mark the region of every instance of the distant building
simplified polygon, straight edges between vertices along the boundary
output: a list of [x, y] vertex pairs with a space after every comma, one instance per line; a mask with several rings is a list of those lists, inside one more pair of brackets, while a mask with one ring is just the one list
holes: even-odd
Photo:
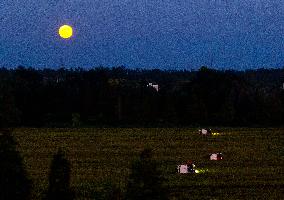
[[148, 87], [152, 87], [158, 92], [159, 91], [159, 87], [158, 84], [148, 83], [147, 87], [148, 85]]
[[51, 74], [52, 75], [47, 75], [43, 76], [43, 80], [42, 78], [43, 84], [47, 85], [45, 84], [58, 83], [66, 81], [64, 80], [66, 79], [62, 76], [55, 75]]

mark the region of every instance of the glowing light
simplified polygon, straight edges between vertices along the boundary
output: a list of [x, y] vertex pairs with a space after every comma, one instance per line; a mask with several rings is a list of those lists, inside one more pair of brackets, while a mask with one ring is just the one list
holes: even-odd
[[220, 133], [216, 132], [212, 133], [213, 137], [214, 136], [220, 135]]
[[199, 173], [200, 174], [201, 173], [205, 173], [209, 171], [208, 169], [195, 169], [195, 173]]
[[70, 39], [68, 38], [72, 37], [73, 33], [73, 28], [71, 26], [67, 25], [64, 25], [59, 28], [58, 32], [60, 36], [61, 37], [65, 39]]

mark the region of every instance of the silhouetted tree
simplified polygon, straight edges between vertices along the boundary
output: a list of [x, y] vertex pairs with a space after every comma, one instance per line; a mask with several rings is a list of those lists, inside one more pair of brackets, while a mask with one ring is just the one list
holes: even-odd
[[152, 150], [146, 147], [141, 153], [139, 159], [133, 162], [130, 175], [128, 181], [127, 189], [126, 194], [126, 200], [156, 200], [168, 199], [167, 195], [167, 191], [164, 183], [164, 179], [161, 173], [158, 169], [157, 163], [152, 158]]
[[[175, 126], [180, 125], [184, 126], [197, 125], [233, 125], [237, 126], [246, 125], [283, 125], [284, 105], [282, 85], [284, 81], [284, 69], [266, 69], [242, 71], [223, 71], [202, 67], [197, 71], [155, 70], [133, 69], [127, 69], [123, 67], [113, 68], [95, 68], [88, 70], [78, 69], [36, 69], [21, 67], [10, 69], [0, 68], [0, 127], [19, 126], [53, 126], [57, 127], [68, 126], [77, 126], [81, 124], [94, 126], [131, 126], [135, 125], [142, 126]], [[147, 86], [150, 82], [159, 84], [159, 92]]]
[[72, 126], [75, 127], [79, 127], [81, 125], [80, 118], [80, 114], [78, 113], [72, 113]]
[[31, 181], [27, 178], [27, 174], [25, 170], [23, 165], [23, 161], [19, 153], [16, 149], [16, 143], [11, 135], [9, 130], [5, 130], [1, 129], [0, 132], [0, 200], [22, 200], [29, 199], [29, 195], [31, 190]]
[[49, 187], [47, 193], [47, 199], [52, 200], [70, 200], [74, 198], [74, 194], [70, 187], [70, 172], [71, 174], [70, 164], [68, 160], [66, 159], [63, 151], [59, 149], [57, 153], [53, 156], [53, 158], [50, 169], [49, 178]]
[[20, 110], [16, 107], [15, 97], [13, 93], [12, 83], [10, 81], [0, 80], [0, 127], [6, 127], [13, 126], [19, 124], [20, 120], [20, 116], [21, 114]]

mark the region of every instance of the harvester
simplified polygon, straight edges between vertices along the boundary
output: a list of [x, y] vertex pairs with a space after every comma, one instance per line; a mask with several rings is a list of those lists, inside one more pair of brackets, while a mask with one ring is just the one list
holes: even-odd
[[221, 153], [213, 153], [209, 155], [210, 160], [222, 160], [223, 158], [223, 154]]
[[203, 128], [199, 130], [199, 134], [202, 135], [206, 136], [209, 135], [216, 136], [221, 134], [218, 132], [212, 132], [212, 130], [207, 128]]
[[187, 161], [187, 163], [183, 164], [177, 166], [178, 173], [184, 174], [189, 173], [196, 173], [195, 164], [191, 161]]

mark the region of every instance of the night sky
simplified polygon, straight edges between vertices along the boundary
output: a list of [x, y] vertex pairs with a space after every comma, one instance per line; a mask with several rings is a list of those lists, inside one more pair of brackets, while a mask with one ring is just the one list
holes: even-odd
[[[35, 67], [50, 67], [57, 68], [63, 64], [66, 67], [125, 66], [130, 68], [191, 69], [196, 69], [203, 65], [218, 68], [242, 69], [266, 67], [284, 67], [284, 2], [279, 0], [128, 0], [1, 0], [0, 5], [0, 67], [15, 67], [20, 65]], [[70, 24], [74, 29], [74, 36], [68, 40], [61, 39], [58, 35], [58, 28], [64, 24]]]

